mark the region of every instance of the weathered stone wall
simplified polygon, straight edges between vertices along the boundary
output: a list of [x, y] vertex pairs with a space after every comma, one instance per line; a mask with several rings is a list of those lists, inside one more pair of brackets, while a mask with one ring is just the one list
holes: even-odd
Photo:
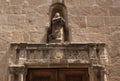
[[[65, 3], [67, 7], [68, 13], [68, 26], [70, 30], [70, 36], [71, 42], [90, 43], [99, 42], [103, 42], [107, 44], [107, 53], [109, 54], [110, 58], [110, 64], [109, 71], [110, 81], [119, 81], [120, 79], [120, 70], [119, 72], [120, 64], [120, 37], [120, 0], [65, 0]], [[7, 67], [8, 63], [7, 62], [7, 58], [9, 55], [9, 49], [10, 43], [24, 43], [22, 42], [29, 43], [44, 43], [46, 38], [47, 29], [49, 26], [49, 7], [52, 3], [52, 0], [0, 0], [0, 81], [7, 81]]]

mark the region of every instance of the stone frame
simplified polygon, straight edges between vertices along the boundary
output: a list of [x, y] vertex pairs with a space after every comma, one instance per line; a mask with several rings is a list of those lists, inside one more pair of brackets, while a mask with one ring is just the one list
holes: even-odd
[[[46, 44], [27, 44], [26, 43], [24, 44], [12, 44], [11, 47], [11, 56], [9, 60], [10, 63], [9, 68], [9, 81], [27, 81], [25, 80], [26, 76], [28, 67], [29, 68], [88, 68], [89, 73], [90, 77], [90, 81], [108, 81], [108, 75], [107, 75], [108, 73], [107, 68], [106, 68], [109, 63], [106, 61], [108, 61], [107, 54], [105, 52], [105, 44], [94, 44], [96, 43], [92, 44], [71, 44], [71, 46], [76, 46], [76, 45], [81, 47], [82, 46], [87, 46], [89, 50], [88, 53], [90, 56], [89, 55], [90, 61], [89, 63], [70, 63], [66, 64], [62, 63], [63, 64], [59, 63], [53, 63], [49, 65], [43, 64], [45, 63], [26, 62], [26, 55], [24, 55], [26, 52], [25, 53], [26, 47], [30, 47], [32, 45], [33, 47], [37, 47], [37, 49], [39, 45], [43, 47], [44, 47], [44, 45], [46, 46]], [[11, 58], [15, 58], [15, 57], [18, 52], [17, 48], [21, 49], [22, 56], [21, 54], [17, 63], [15, 60], [17, 59], [12, 59], [13, 63], [12, 61], [11, 63]], [[57, 44], [50, 44], [51, 47], [51, 45], [55, 47], [60, 46], [64, 47], [64, 43], [63, 45], [59, 44], [55, 45]], [[95, 59], [97, 54], [100, 54], [99, 59], [98, 57], [95, 61]], [[98, 61], [102, 63], [100, 63], [96, 62], [96, 60], [100, 60]], [[69, 43], [68, 45], [70, 45]]]
[[[42, 68], [48, 68], [46, 69], [53, 68], [65, 68], [69, 69], [72, 68], [76, 69], [87, 68], [88, 70], [89, 77], [90, 81], [108, 81], [107, 77], [108, 79], [108, 77], [106, 73], [105, 68], [99, 67], [90, 67], [92, 66], [85, 64], [87, 65], [82, 65], [81, 67], [81, 64], [74, 64], [76, 65], [72, 64], [70, 65], [72, 66], [66, 67], [64, 65], [58, 64], [57, 65], [53, 65], [50, 67], [45, 67], [44, 65], [42, 66], [43, 65], [39, 66], [39, 65], [36, 67], [33, 66], [35, 65], [31, 66], [33, 65], [26, 67], [28, 66], [24, 67], [26, 66], [21, 66], [17, 65], [9, 66], [9, 81], [26, 81], [27, 69], [32, 68], [37, 68], [35, 69]], [[97, 77], [96, 75], [96, 71], [97, 71], [100, 70], [101, 71], [100, 76], [101, 74], [101, 77]]]

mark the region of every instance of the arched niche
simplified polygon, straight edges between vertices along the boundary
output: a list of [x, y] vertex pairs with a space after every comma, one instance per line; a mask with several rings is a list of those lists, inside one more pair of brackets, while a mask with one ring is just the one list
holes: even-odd
[[69, 40], [69, 35], [68, 22], [67, 14], [67, 10], [66, 6], [62, 3], [56, 3], [52, 5], [51, 4], [49, 11], [50, 27], [48, 28], [47, 37], [47, 42], [49, 43], [50, 42], [49, 37], [49, 36], [52, 32], [52, 28], [53, 30], [52, 26], [53, 28], [52, 19], [54, 17], [56, 13], [60, 13], [60, 14], [63, 18], [65, 21], [64, 28], [63, 26], [64, 32], [64, 42], [70, 41]]

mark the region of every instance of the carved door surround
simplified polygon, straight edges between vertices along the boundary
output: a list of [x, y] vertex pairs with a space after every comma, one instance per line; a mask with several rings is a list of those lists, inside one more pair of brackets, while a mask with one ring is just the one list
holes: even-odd
[[82, 68], [87, 68], [90, 76], [89, 77], [90, 81], [109, 81], [107, 80], [108, 76], [107, 74], [107, 70], [106, 66], [108, 65], [107, 52], [106, 54], [105, 44], [99, 43], [100, 44], [95, 43], [81, 44], [73, 44], [75, 43], [69, 44], [33, 44], [22, 43], [18, 44], [11, 44], [11, 48], [10, 55], [11, 53], [9, 60], [9, 81], [26, 81], [26, 75], [29, 68], [58, 68], [58, 69], [62, 68], [66, 68], [70, 69], [75, 68], [79, 69]]

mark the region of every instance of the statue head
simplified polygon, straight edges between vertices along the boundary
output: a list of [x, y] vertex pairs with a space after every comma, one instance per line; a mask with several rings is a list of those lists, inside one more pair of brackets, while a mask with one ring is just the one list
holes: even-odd
[[60, 15], [61, 14], [57, 12], [56, 14], [55, 12], [55, 17], [59, 17]]

